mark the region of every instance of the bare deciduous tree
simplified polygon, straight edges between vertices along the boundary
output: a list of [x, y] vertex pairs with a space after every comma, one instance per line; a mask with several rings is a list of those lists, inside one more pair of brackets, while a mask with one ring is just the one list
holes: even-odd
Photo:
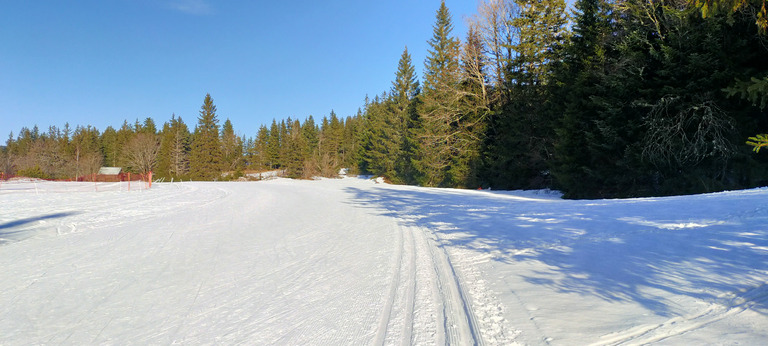
[[151, 171], [157, 162], [157, 156], [159, 149], [159, 142], [157, 136], [149, 133], [138, 133], [125, 145], [124, 153], [126, 161], [131, 168], [141, 173], [147, 173]]
[[703, 101], [694, 105], [687, 104], [679, 97], [668, 96], [661, 99], [654, 105], [645, 120], [647, 131], [644, 141], [643, 157], [658, 166], [676, 167], [694, 165], [709, 157], [714, 157], [726, 160], [732, 156], [737, 151], [729, 139], [735, 129], [731, 117], [711, 101]]
[[498, 89], [505, 83], [505, 71], [507, 63], [512, 59], [513, 55], [512, 49], [514, 42], [518, 36], [517, 29], [511, 25], [511, 20], [520, 11], [514, 1], [506, 0], [480, 0], [478, 6], [478, 13], [469, 19], [469, 27], [476, 31], [482, 39], [485, 54], [486, 54], [490, 64], [489, 76], [494, 86]]

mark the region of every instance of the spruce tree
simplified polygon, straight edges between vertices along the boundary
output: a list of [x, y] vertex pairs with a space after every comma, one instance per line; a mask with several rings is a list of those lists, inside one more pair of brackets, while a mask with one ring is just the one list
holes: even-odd
[[554, 54], [566, 36], [567, 17], [565, 13], [565, 4], [563, 0], [516, 0], [519, 11], [512, 19], [511, 23], [517, 33], [517, 40], [509, 47], [517, 54], [507, 65], [505, 92], [500, 105], [490, 117], [486, 145], [484, 180], [494, 187], [510, 189], [530, 189], [550, 187], [551, 183], [548, 166], [553, 156], [554, 126], [559, 116], [553, 113], [550, 108], [552, 102], [556, 102], [549, 93], [548, 86], [551, 81], [552, 69], [557, 60]]
[[274, 118], [269, 130], [269, 135], [267, 140], [266, 155], [266, 161], [268, 169], [276, 169], [280, 167], [280, 155], [281, 135], [280, 128], [276, 120]]
[[357, 174], [360, 161], [359, 153], [361, 148], [361, 143], [359, 139], [359, 133], [361, 130], [361, 114], [348, 117], [344, 123], [344, 139], [343, 143], [344, 147], [344, 155], [342, 158], [342, 167], [349, 169], [351, 174]]
[[467, 34], [467, 38], [462, 50], [461, 60], [462, 78], [460, 90], [459, 107], [461, 115], [457, 123], [452, 124], [452, 129], [456, 134], [458, 145], [461, 149], [454, 152], [448, 174], [452, 186], [461, 187], [476, 187], [480, 184], [479, 177], [482, 160], [482, 141], [486, 131], [488, 116], [490, 111], [486, 70], [486, 59], [483, 52], [485, 48], [478, 32], [471, 27]]
[[286, 134], [282, 143], [284, 152], [283, 161], [287, 176], [293, 178], [299, 178], [304, 177], [304, 164], [303, 155], [305, 143], [302, 131], [300, 120], [293, 120], [289, 117], [286, 123]]
[[190, 157], [190, 173], [193, 179], [214, 180], [220, 177], [222, 169], [222, 159], [221, 148], [219, 138], [219, 132], [218, 119], [216, 113], [216, 107], [210, 94], [206, 94], [198, 119], [198, 123], [194, 132]]
[[518, 29], [519, 40], [511, 47], [517, 53], [510, 66], [514, 83], [520, 85], [538, 85], [547, 83], [551, 70], [552, 63], [556, 46], [560, 44], [567, 34], [566, 26], [568, 19], [565, 11], [566, 5], [564, 0], [515, 0], [520, 10], [518, 15], [512, 19], [511, 24]]
[[422, 97], [422, 104], [419, 110], [420, 122], [421, 127], [418, 132], [419, 143], [418, 156], [414, 161], [420, 175], [419, 179], [421, 184], [428, 186], [441, 186], [447, 183], [447, 173], [451, 163], [451, 157], [460, 147], [451, 125], [457, 123], [460, 116], [457, 99], [460, 81], [459, 56], [459, 41], [450, 35], [453, 29], [450, 13], [443, 0], [436, 14], [436, 21], [433, 27], [433, 36], [428, 43], [430, 48], [425, 62], [424, 87]]
[[112, 126], [108, 126], [104, 131], [101, 136], [100, 143], [101, 149], [104, 159], [104, 164], [108, 166], [113, 167], [118, 166], [118, 159], [117, 157], [119, 152], [118, 145], [118, 135], [116, 130]]
[[157, 134], [157, 129], [154, 121], [151, 117], [147, 117], [144, 121], [141, 128], [141, 132], [147, 133], [150, 134]]
[[395, 183], [413, 182], [415, 174], [412, 161], [415, 142], [414, 132], [410, 128], [411, 120], [414, 115], [413, 99], [419, 94], [419, 85], [407, 46], [400, 58], [389, 95], [383, 94], [367, 106], [365, 111], [366, 137], [368, 149], [365, 156], [366, 166], [370, 173], [382, 176]]
[[302, 155], [306, 159], [311, 159], [316, 153], [318, 149], [319, 139], [319, 130], [314, 120], [313, 116], [310, 115], [301, 126], [302, 130], [302, 135], [304, 139], [305, 144]]
[[259, 129], [256, 138], [254, 142], [253, 151], [253, 156], [255, 157], [253, 166], [254, 167], [250, 169], [264, 170], [269, 168], [268, 151], [268, 143], [270, 135], [270, 132], [266, 125], [259, 126]]
[[189, 171], [189, 158], [191, 149], [190, 145], [191, 135], [187, 126], [181, 117], [177, 117], [175, 121], [172, 122], [171, 129], [174, 135], [171, 156], [172, 167], [173, 173], [179, 177], [185, 176]]
[[[278, 165], [282, 168], [280, 169], [285, 169], [286, 162], [289, 155], [288, 153], [289, 147], [288, 143], [290, 139], [288, 135], [288, 127], [285, 120], [281, 120], [278, 127], [279, 135], [279, 145], [278, 156], [279, 154]], [[290, 117], [288, 120], [290, 121]]]
[[593, 136], [589, 134], [597, 132], [595, 116], [599, 108], [592, 97], [602, 92], [597, 88], [607, 66], [609, 55], [613, 54], [611, 49], [614, 25], [611, 19], [612, 6], [603, 0], [580, 0], [575, 3], [575, 22], [570, 39], [561, 51], [560, 63], [554, 69], [554, 82], [551, 89], [553, 97], [561, 101], [551, 111], [561, 114], [561, 119], [556, 126], [555, 159], [550, 166], [559, 188], [565, 189], [567, 198], [587, 195], [586, 191], [599, 189], [602, 179], [592, 174], [594, 170], [590, 168], [592, 160], [588, 147]]
[[221, 132], [221, 147], [223, 163], [223, 169], [227, 171], [236, 171], [241, 168], [243, 151], [243, 144], [240, 138], [235, 134], [233, 126], [230, 120], [226, 119]]
[[394, 104], [394, 112], [392, 122], [397, 134], [396, 138], [395, 169], [398, 181], [404, 183], [414, 183], [416, 179], [416, 170], [413, 164], [418, 141], [414, 130], [415, 120], [417, 116], [416, 106], [418, 103], [416, 99], [420, 93], [419, 83], [407, 46], [400, 58], [391, 93]]
[[[171, 170], [171, 147], [172, 149], [173, 136], [171, 131], [169, 122], [165, 122], [159, 135], [160, 139], [160, 146], [158, 152], [156, 168], [153, 175], [158, 178], [162, 178], [170, 180], [173, 176]], [[172, 122], [175, 117], [174, 113], [172, 116]]]
[[125, 159], [124, 148], [130, 140], [135, 134], [135, 128], [130, 125], [125, 119], [123, 124], [119, 130], [117, 130], [117, 137], [116, 144], [113, 149], [116, 150], [114, 154], [115, 159], [114, 166], [119, 167], [127, 168], [128, 165]]
[[395, 101], [398, 107], [398, 111], [403, 112], [409, 107], [411, 100], [419, 94], [419, 84], [412, 60], [407, 48], [406, 46], [398, 63], [397, 72], [396, 70], [395, 79], [392, 83], [391, 94]]
[[393, 101], [387, 99], [386, 94], [381, 97], [375, 97], [374, 100], [367, 105], [365, 112], [366, 129], [365, 138], [367, 149], [365, 153], [366, 166], [368, 171], [372, 174], [384, 177], [393, 182], [399, 183], [399, 177], [396, 171], [396, 162], [400, 153], [400, 145], [402, 134], [401, 129], [402, 127], [397, 120]]

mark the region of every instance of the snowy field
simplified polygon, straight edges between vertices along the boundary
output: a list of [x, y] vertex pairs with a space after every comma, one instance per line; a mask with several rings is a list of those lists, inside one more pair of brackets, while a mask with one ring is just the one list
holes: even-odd
[[351, 178], [314, 181], [277, 180], [242, 183], [158, 183], [149, 190], [87, 183], [2, 182], [0, 194], [0, 344], [274, 344], [278, 345], [401, 344], [510, 344], [599, 345], [659, 343], [666, 344], [765, 344], [768, 340], [768, 188], [684, 197], [586, 201], [564, 201], [553, 193], [450, 190], [376, 184], [368, 180]]

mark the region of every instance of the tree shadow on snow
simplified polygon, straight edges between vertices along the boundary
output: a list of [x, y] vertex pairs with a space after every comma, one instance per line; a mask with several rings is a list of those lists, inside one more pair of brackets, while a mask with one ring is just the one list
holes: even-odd
[[528, 282], [562, 292], [596, 296], [608, 301], [635, 302], [663, 317], [676, 314], [675, 307], [661, 295], [681, 295], [732, 306], [738, 302], [723, 292], [732, 292], [737, 295], [751, 290], [750, 296], [763, 297], [750, 301], [750, 307], [763, 314], [768, 314], [767, 286], [765, 281], [768, 265], [768, 209], [754, 206], [764, 203], [765, 193], [755, 193], [619, 200], [569, 201], [546, 196], [539, 198], [530, 193], [520, 195], [444, 189], [415, 189], [407, 187], [385, 186], [369, 189], [347, 188], [357, 205], [380, 210], [387, 215], [399, 218], [403, 223], [431, 229], [440, 237], [442, 246], [457, 247], [492, 254], [494, 260], [506, 263], [537, 261], [530, 271], [519, 275]]
[[39, 221], [43, 221], [51, 219], [61, 218], [77, 214], [74, 212], [59, 212], [61, 213], [56, 213], [20, 219], [0, 224], [0, 245], [12, 242], [16, 242], [31, 237], [37, 230], [37, 228], [24, 227]]

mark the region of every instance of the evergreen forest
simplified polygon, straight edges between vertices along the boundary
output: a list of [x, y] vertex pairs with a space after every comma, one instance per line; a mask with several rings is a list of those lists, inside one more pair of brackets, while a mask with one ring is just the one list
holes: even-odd
[[322, 118], [284, 119], [262, 125], [256, 134], [238, 135], [230, 119], [221, 120], [212, 97], [206, 94], [194, 123], [175, 115], [159, 126], [150, 118], [100, 130], [91, 126], [24, 128], [9, 137], [0, 154], [0, 173], [49, 179], [65, 179], [94, 173], [101, 166], [117, 166], [136, 173], [152, 171], [157, 179], [227, 180], [242, 177], [244, 173], [277, 170], [294, 179], [336, 175], [341, 167], [355, 173], [382, 176], [392, 183], [439, 187], [511, 189], [558, 189], [568, 198], [612, 198], [700, 193], [768, 185], [768, 155], [756, 152], [768, 142], [768, 90], [768, 41], [765, 0], [576, 0], [570, 12], [564, 0], [480, 0], [477, 13], [468, 19], [467, 37], [454, 37], [454, 19], [443, 1], [435, 13], [432, 37], [426, 37], [429, 49], [420, 74], [406, 46], [394, 67], [391, 88], [366, 99], [356, 114], [341, 118], [332, 111]]

